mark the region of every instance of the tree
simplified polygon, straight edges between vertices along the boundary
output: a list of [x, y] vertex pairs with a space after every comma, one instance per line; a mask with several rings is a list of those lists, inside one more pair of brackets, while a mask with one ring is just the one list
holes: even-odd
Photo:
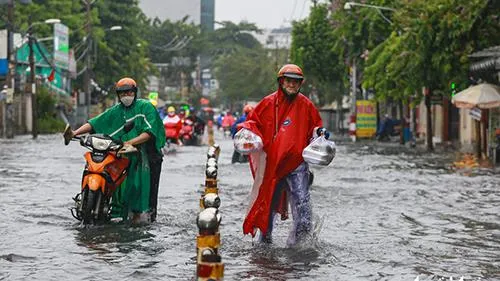
[[268, 94], [272, 90], [276, 83], [273, 63], [261, 49], [243, 49], [225, 56], [219, 57], [215, 64], [215, 74], [219, 82], [221, 91], [217, 94], [220, 99], [228, 104], [233, 104], [238, 101], [249, 100], [258, 100]]
[[[412, 97], [418, 101], [424, 98], [427, 109], [427, 144], [429, 150], [433, 150], [430, 105], [430, 96], [437, 91], [447, 92], [450, 81], [465, 81], [468, 70], [468, 55], [477, 49], [499, 43], [498, 17], [499, 7], [492, 1], [472, 0], [465, 3], [455, 0], [440, 0], [431, 2], [422, 0], [406, 0], [394, 16], [395, 30], [388, 39], [377, 47], [370, 55], [364, 78], [364, 87], [373, 87], [380, 98], [392, 97], [400, 100]], [[427, 90], [424, 97], [421, 90], [424, 86]]]
[[[147, 24], [147, 19], [135, 0], [124, 0], [120, 1], [97, 1], [94, 5], [93, 12], [97, 12], [99, 23], [92, 26], [92, 35], [97, 47], [95, 51], [97, 52], [92, 68], [94, 73], [93, 77], [99, 84], [108, 87], [112, 86], [116, 81], [125, 76], [131, 77], [138, 82], [140, 88], [144, 89], [149, 74], [154, 71], [154, 67], [147, 55], [147, 43], [142, 32]], [[121, 26], [123, 30], [112, 31], [109, 29], [113, 26]]]
[[215, 58], [221, 55], [226, 55], [237, 51], [242, 48], [251, 49], [260, 48], [261, 46], [257, 39], [250, 33], [254, 32], [259, 33], [262, 31], [257, 28], [255, 24], [246, 22], [241, 22], [237, 24], [227, 21], [219, 23], [223, 26], [210, 33], [205, 33], [204, 41], [206, 44], [204, 48], [205, 53]]
[[222, 102], [232, 105], [236, 102], [251, 99], [258, 100], [270, 92], [275, 84], [275, 66], [272, 60], [269, 59], [270, 51], [264, 49], [258, 41], [251, 33], [260, 31], [254, 24], [245, 22], [237, 24], [230, 22], [222, 22], [223, 27], [216, 30], [212, 33], [208, 33], [205, 38], [206, 45], [205, 52], [212, 56], [214, 62], [215, 76], [218, 80], [220, 89], [218, 96]]
[[[187, 17], [180, 21], [172, 22], [168, 20], [162, 22], [157, 19], [150, 21], [144, 33], [145, 37], [149, 43], [148, 46], [148, 53], [153, 63], [157, 63], [168, 64], [168, 67], [163, 69], [160, 75], [163, 81], [171, 86], [181, 87], [181, 79], [187, 82], [186, 86], [190, 88], [190, 96], [195, 92], [192, 84], [192, 80], [183, 78], [187, 76], [191, 73], [196, 70], [198, 57], [202, 45], [199, 27], [192, 24], [187, 24]], [[164, 99], [167, 94], [160, 90], [160, 94], [164, 95]]]
[[323, 93], [320, 97], [320, 103], [325, 103], [342, 96], [344, 91], [342, 75], [341, 75], [343, 64], [339, 64], [340, 61], [333, 51], [334, 37], [333, 32], [333, 28], [329, 20], [329, 12], [326, 4], [320, 4], [311, 8], [310, 14], [308, 18], [294, 23], [292, 32], [291, 59], [292, 62], [302, 66], [307, 79], [311, 85], [315, 85]]

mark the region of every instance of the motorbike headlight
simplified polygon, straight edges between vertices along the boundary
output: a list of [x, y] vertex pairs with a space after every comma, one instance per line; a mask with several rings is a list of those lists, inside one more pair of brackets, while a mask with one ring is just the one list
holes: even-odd
[[108, 140], [97, 138], [93, 137], [95, 138], [92, 138], [92, 146], [94, 149], [103, 151], [108, 149], [112, 142], [112, 140]]

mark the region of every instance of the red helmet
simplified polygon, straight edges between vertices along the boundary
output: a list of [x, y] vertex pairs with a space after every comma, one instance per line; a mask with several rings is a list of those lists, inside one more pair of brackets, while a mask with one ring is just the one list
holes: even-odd
[[246, 115], [247, 114], [253, 110], [254, 109], [252, 105], [247, 104], [247, 105], [244, 106], [243, 111]]
[[279, 71], [277, 77], [278, 80], [283, 77], [288, 77], [290, 78], [303, 80], [304, 78], [302, 70], [300, 67], [294, 64], [285, 64]]
[[137, 83], [131, 78], [126, 77], [121, 79], [116, 83], [115, 88], [115, 89], [117, 93], [125, 91], [129, 91], [131, 90], [137, 93]]

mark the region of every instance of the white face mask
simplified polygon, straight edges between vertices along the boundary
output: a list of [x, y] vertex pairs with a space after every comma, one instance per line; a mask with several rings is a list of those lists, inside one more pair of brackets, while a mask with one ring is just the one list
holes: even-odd
[[120, 98], [121, 103], [126, 107], [129, 107], [133, 102], [135, 97], [133, 96], [124, 96]]

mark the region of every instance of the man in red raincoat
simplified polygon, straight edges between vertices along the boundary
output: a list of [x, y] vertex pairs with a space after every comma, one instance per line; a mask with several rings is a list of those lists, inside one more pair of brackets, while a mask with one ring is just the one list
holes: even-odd
[[265, 97], [249, 115], [246, 121], [237, 127], [247, 129], [258, 135], [263, 140], [263, 152], [250, 154], [250, 164], [254, 178], [254, 184], [252, 193], [251, 204], [243, 225], [243, 233], [255, 236], [257, 229], [261, 231], [260, 240], [264, 242], [271, 242], [274, 218], [277, 212], [281, 214], [282, 219], [286, 219], [289, 201], [294, 222], [287, 244], [299, 242], [309, 234], [312, 229], [312, 214], [309, 189], [309, 168], [302, 156], [302, 152], [314, 136], [327, 133], [322, 126], [322, 121], [318, 111], [310, 100], [299, 92], [304, 80], [302, 69], [295, 64], [286, 64], [279, 70], [277, 79], [279, 87], [277, 91]]

